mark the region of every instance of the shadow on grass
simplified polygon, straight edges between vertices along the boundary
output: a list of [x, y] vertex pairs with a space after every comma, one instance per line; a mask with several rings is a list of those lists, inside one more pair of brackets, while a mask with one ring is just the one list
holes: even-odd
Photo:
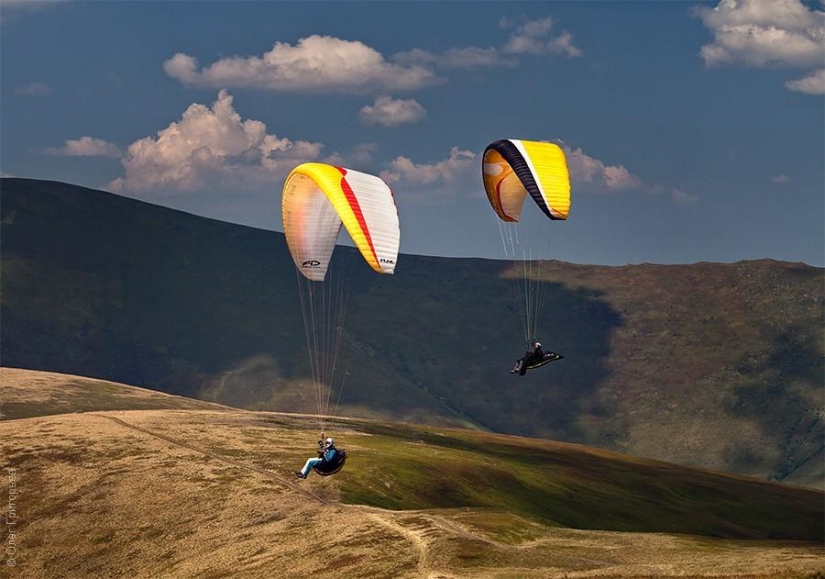
[[[760, 355], [751, 353], [742, 359], [737, 369], [745, 381], [733, 388], [725, 408], [731, 416], [755, 420], [768, 437], [782, 441], [778, 460], [772, 466], [771, 480], [783, 480], [814, 459], [821, 462], [825, 444], [825, 424], [822, 418], [825, 407], [825, 392], [812, 392], [805, 385], [820, 383], [825, 375], [825, 363], [817, 337], [805, 332], [792, 329], [771, 337], [771, 350]], [[760, 463], [764, 456], [747, 448], [747, 440], [732, 450], [731, 457], [734, 468], [744, 470]]]
[[[612, 412], [594, 394], [608, 375], [611, 333], [623, 323], [621, 315], [609, 305], [599, 291], [571, 287], [547, 280], [539, 292], [545, 297], [539, 337], [546, 349], [562, 353], [566, 358], [520, 376], [509, 374], [515, 360], [523, 355], [526, 346], [513, 292], [512, 264], [503, 261], [406, 256], [403, 266], [392, 279], [374, 275], [352, 302], [351, 331], [370, 344], [376, 358], [438, 401], [476, 423], [494, 431], [591, 442], [596, 434], [582, 430], [577, 422], [581, 413], [603, 416]], [[380, 405], [382, 400], [372, 399], [371, 404]]]
[[[278, 410], [278, 400], [300, 398], [287, 392], [288, 382], [311, 377], [295, 271], [282, 234], [219, 222], [90, 189], [47, 181], [3, 179], [2, 229], [3, 265], [2, 339], [4, 365], [96, 377], [193, 397], [216, 391], [217, 401], [250, 408]], [[580, 427], [580, 415], [603, 416], [612, 412], [593, 394], [606, 377], [611, 333], [623, 323], [621, 317], [598, 292], [547, 281], [542, 289], [545, 306], [539, 337], [548, 349], [563, 353], [565, 359], [519, 377], [508, 373], [525, 348], [520, 314], [515, 305], [510, 261], [455, 259], [404, 255], [394, 276], [376, 275], [352, 247], [336, 248], [333, 266], [347, 273], [349, 298], [338, 370], [349, 372], [340, 403], [350, 411], [415, 420], [446, 419], [504, 432], [594, 443], [597, 435]], [[251, 360], [269, 360], [242, 375], [237, 371]]]

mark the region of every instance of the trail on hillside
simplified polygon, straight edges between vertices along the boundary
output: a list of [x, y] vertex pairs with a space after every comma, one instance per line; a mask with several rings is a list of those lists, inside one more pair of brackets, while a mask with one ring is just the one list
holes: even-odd
[[416, 529], [408, 528], [396, 522], [393, 517], [388, 517], [381, 513], [369, 513], [370, 518], [379, 524], [401, 535], [410, 542], [418, 553], [418, 561], [417, 568], [422, 577], [429, 577], [430, 570], [427, 564], [427, 559], [428, 543], [424, 540], [423, 533]]
[[[428, 564], [428, 551], [430, 542], [426, 537], [437, 530], [446, 531], [469, 537], [473, 539], [493, 543], [494, 542], [472, 533], [460, 525], [440, 523], [431, 515], [426, 515], [418, 525], [402, 524], [395, 519], [404, 513], [395, 513], [362, 505], [345, 505], [327, 500], [271, 471], [228, 458], [169, 436], [129, 423], [119, 418], [103, 414], [99, 415], [121, 426], [167, 442], [176, 446], [190, 450], [220, 462], [262, 475], [288, 487], [324, 505], [337, 505], [351, 511], [361, 512], [373, 521], [399, 535], [412, 544], [418, 559], [417, 567], [421, 576], [433, 579], [450, 577], [443, 573], [434, 571]], [[455, 527], [461, 527], [458, 532]]]
[[[410, 543], [417, 554], [417, 568], [420, 576], [433, 579], [451, 577], [432, 568], [428, 560], [431, 543], [441, 540], [446, 536], [458, 536], [474, 542], [480, 542], [499, 549], [515, 550], [519, 548], [501, 543], [473, 532], [460, 524], [432, 514], [415, 511], [405, 512], [395, 512], [362, 505], [346, 505], [325, 499], [273, 472], [226, 457], [169, 436], [135, 425], [113, 416], [97, 414], [119, 425], [232, 466], [262, 475], [302, 494], [323, 505], [336, 505], [352, 512], [361, 512], [371, 520], [397, 534]], [[399, 517], [407, 519], [399, 522]]]
[[[558, 550], [560, 546], [573, 547], [581, 538], [570, 540], [567, 536], [568, 530], [558, 536], [550, 536], [539, 539], [512, 544], [499, 541], [474, 531], [458, 521], [429, 512], [415, 511], [395, 512], [363, 506], [352, 506], [363, 511], [369, 511], [370, 518], [385, 527], [399, 534], [408, 540], [419, 555], [418, 569], [422, 577], [433, 579], [451, 577], [438, 569], [433, 559], [441, 551], [436, 544], [447, 540], [459, 538], [473, 544], [481, 544], [485, 549], [517, 557], [537, 548], [554, 549], [553, 558], [556, 564], [572, 567], [582, 566], [591, 569], [611, 569], [619, 563], [614, 559], [577, 556]], [[631, 566], [652, 567], [648, 565], [640, 564]]]
[[0, 447], [9, 447], [13, 465], [25, 479], [29, 520], [20, 537], [27, 550], [27, 577], [97, 576], [104, 570], [113, 576], [152, 577], [229, 576], [252, 579], [316, 576], [321, 579], [350, 576], [410, 579], [466, 579], [482, 577], [522, 577], [526, 579], [605, 576], [634, 578], [654, 576], [753, 577], [794, 577], [821, 571], [822, 546], [790, 541], [735, 541], [684, 535], [584, 530], [542, 523], [501, 510], [482, 507], [410, 510], [391, 510], [360, 504], [338, 503], [339, 480], [292, 481], [285, 461], [295, 459], [294, 443], [305, 435], [296, 428], [280, 428], [265, 416], [164, 410], [148, 412], [99, 411], [0, 423]]
[[286, 486], [313, 499], [322, 504], [331, 504], [331, 502], [275, 473], [262, 468], [240, 462], [200, 448], [165, 435], [157, 433], [141, 427], [128, 423], [121, 419], [104, 414], [99, 415], [125, 427], [162, 440], [171, 444], [196, 452], [213, 459], [230, 465], [239, 468], [258, 473]]
[[[614, 571], [618, 573], [631, 569], [635, 571], [659, 567], [637, 561], [626, 561], [621, 558], [587, 556], [583, 553], [571, 554], [568, 549], [580, 548], [588, 532], [567, 529], [562, 533], [519, 542], [515, 544], [499, 541], [460, 522], [431, 512], [417, 510], [405, 511], [393, 511], [365, 505], [349, 505], [326, 499], [290, 480], [269, 470], [229, 458], [170, 436], [135, 425], [113, 416], [97, 414], [121, 426], [197, 453], [219, 462], [264, 476], [320, 504], [363, 516], [391, 532], [410, 544], [419, 577], [429, 579], [448, 579], [456, 576], [447, 571], [450, 565], [439, 564], [439, 560], [453, 548], [446, 545], [459, 538], [471, 545], [482, 545], [484, 549], [502, 556], [519, 558], [538, 549], [553, 552], [547, 564], [562, 569]], [[620, 533], [614, 540], [622, 542]], [[634, 535], [636, 542], [640, 538]]]

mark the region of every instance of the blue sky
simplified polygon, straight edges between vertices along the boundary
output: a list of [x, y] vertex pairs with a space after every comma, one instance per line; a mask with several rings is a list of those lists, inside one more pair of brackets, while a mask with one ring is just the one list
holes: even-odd
[[280, 192], [289, 170], [303, 161], [323, 161], [379, 175], [392, 187], [400, 213], [403, 254], [504, 258], [496, 222], [482, 188], [480, 155], [488, 143], [504, 138], [554, 141], [564, 146], [571, 172], [572, 208], [567, 222], [553, 222], [553, 245], [544, 257], [585, 264], [732, 262], [744, 259], [771, 258], [825, 266], [825, 4], [792, 0], [728, 0], [721, 2], [424, 2], [98, 2], [0, 0], [0, 169], [3, 175], [57, 180], [95, 188], [221, 220], [281, 231]]

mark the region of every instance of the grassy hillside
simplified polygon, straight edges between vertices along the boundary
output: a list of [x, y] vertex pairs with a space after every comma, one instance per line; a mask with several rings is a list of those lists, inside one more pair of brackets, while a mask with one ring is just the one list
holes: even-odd
[[[340, 414], [473, 428], [589, 444], [653, 458], [808, 485], [825, 486], [823, 408], [825, 276], [822, 269], [767, 260], [732, 264], [650, 265], [603, 267], [554, 262], [546, 268], [544, 293], [552, 310], [541, 336], [544, 343], [567, 358], [520, 379], [507, 372], [524, 348], [512, 295], [514, 271], [507, 261], [401, 256], [395, 277], [372, 275], [348, 247], [337, 249], [335, 267], [351, 276], [340, 366], [348, 371]], [[130, 383], [251, 409], [314, 412], [295, 272], [282, 235], [205, 219], [97, 191], [51, 182], [2, 178], [2, 365], [79, 374]]]
[[102, 411], [107, 410], [176, 409], [211, 410], [230, 409], [216, 404], [158, 392], [142, 388], [79, 376], [21, 369], [0, 367], [0, 420], [8, 420], [76, 412]]
[[[2, 365], [77, 374], [143, 385], [159, 390], [243, 407], [315, 412], [316, 404], [307, 387], [309, 375], [303, 324], [294, 268], [281, 235], [210, 220], [105, 193], [52, 182], [2, 179], [2, 327]], [[400, 407], [408, 418], [443, 415], [445, 424], [468, 424], [379, 360], [364, 360], [360, 349], [350, 346], [345, 353], [352, 374], [344, 405], [365, 415], [394, 416]], [[344, 247], [340, 259], [351, 258]]]
[[[132, 388], [98, 382], [101, 392], [118, 397], [122, 410], [0, 421], [0, 452], [14, 475], [17, 552], [15, 568], [4, 567], [11, 577], [100, 576], [163, 577], [344, 577], [647, 577], [651, 576], [771, 578], [814, 577], [825, 571], [823, 492], [668, 464], [581, 446], [483, 432], [344, 418], [327, 425], [350, 456], [339, 476], [298, 481], [291, 473], [312, 453], [318, 425], [308, 416], [230, 410], [129, 410], [137, 402]], [[7, 381], [33, 402], [42, 394], [36, 376], [15, 374]], [[94, 385], [65, 385], [81, 401], [93, 394]], [[10, 513], [8, 501], [2, 501], [0, 515], [5, 521]]]

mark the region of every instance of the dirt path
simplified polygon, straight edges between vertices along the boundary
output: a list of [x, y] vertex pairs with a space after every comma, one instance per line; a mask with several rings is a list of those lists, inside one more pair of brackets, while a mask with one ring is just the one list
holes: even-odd
[[583, 568], [610, 570], [618, 573], [622, 570], [634, 569], [642, 572], [659, 567], [639, 562], [635, 563], [621, 562], [610, 558], [576, 555], [559, 551], [559, 547], [571, 547], [582, 544], [583, 537], [573, 537], [568, 534], [587, 536], [586, 532], [567, 530], [558, 536], [545, 537], [516, 544], [503, 543], [475, 531], [460, 522], [431, 512], [413, 511], [390, 511], [364, 505], [349, 505], [326, 499], [296, 483], [269, 470], [226, 457], [183, 441], [125, 421], [116, 417], [100, 413], [94, 413], [123, 427], [158, 439], [168, 443], [200, 454], [225, 464], [264, 476], [304, 496], [321, 505], [334, 507], [340, 512], [348, 512], [355, 516], [362, 515], [377, 525], [390, 531], [412, 546], [418, 575], [422, 579], [449, 579], [456, 576], [441, 570], [434, 559], [444, 541], [458, 537], [474, 544], [483, 544], [489, 549], [508, 554], [517, 558], [536, 549], [554, 550], [553, 563], [574, 569]]
[[542, 525], [503, 511], [475, 508], [392, 511], [366, 505], [349, 505], [338, 502], [341, 480], [296, 481], [287, 467], [300, 456], [295, 446], [306, 439], [303, 420], [281, 417], [278, 422], [247, 413], [155, 409], [130, 412], [100, 411], [0, 422], [0, 454], [8, 451], [9, 463], [19, 471], [27, 517], [18, 542], [26, 550], [19, 575], [39, 579], [88, 576], [171, 577], [236, 577], [240, 579], [284, 578], [393, 577], [400, 579], [476, 579], [483, 577], [557, 578], [681, 576], [712, 577], [748, 576], [781, 579], [811, 575], [822, 570], [823, 548], [801, 544], [642, 533], [592, 531]]
[[183, 441], [130, 423], [113, 416], [95, 413], [121, 426], [195, 452], [226, 464], [265, 476], [323, 505], [335, 505], [348, 511], [362, 513], [377, 524], [399, 535], [411, 544], [417, 555], [417, 567], [420, 577], [430, 579], [448, 579], [453, 576], [432, 570], [428, 562], [428, 550], [434, 536], [443, 533], [463, 536], [473, 540], [503, 546], [496, 542], [471, 532], [461, 525], [430, 514], [414, 513], [407, 514], [417, 517], [417, 524], [401, 524], [397, 519], [408, 513], [396, 513], [361, 505], [346, 505], [327, 500], [293, 482], [268, 470], [225, 457]]
[[367, 515], [377, 523], [401, 535], [411, 543], [418, 554], [418, 561], [417, 568], [421, 577], [430, 577], [430, 570], [427, 563], [428, 545], [424, 538], [422, 533], [415, 529], [408, 528], [395, 521], [392, 515], [388, 516], [383, 513], [374, 512]]

